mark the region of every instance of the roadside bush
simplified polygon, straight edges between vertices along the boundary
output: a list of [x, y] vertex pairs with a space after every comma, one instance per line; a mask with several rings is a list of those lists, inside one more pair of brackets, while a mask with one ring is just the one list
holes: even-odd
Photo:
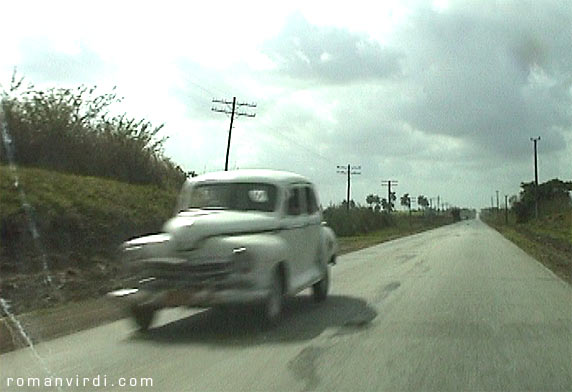
[[450, 210], [452, 211], [450, 211], [453, 218], [453, 221], [457, 222], [461, 220], [461, 209], [456, 207], [455, 207]]
[[[110, 115], [110, 109], [112, 105], [121, 101], [114, 92], [100, 94], [95, 87], [90, 88], [81, 86], [74, 89], [62, 88], [37, 89], [30, 85], [24, 86], [23, 79], [17, 80], [13, 77], [10, 88], [1, 92], [1, 106], [8, 132], [16, 165], [42, 168], [75, 174], [102, 177], [137, 184], [152, 184], [164, 188], [179, 188], [185, 178], [184, 172], [163, 155], [163, 145], [166, 139], [157, 136], [164, 125], [154, 126], [149, 121], [130, 118], [125, 114], [119, 115]], [[7, 154], [0, 154], [0, 163], [9, 164]]]
[[572, 181], [565, 182], [556, 178], [540, 184], [536, 190], [535, 182], [521, 183], [521, 191], [517, 200], [512, 203], [512, 210], [516, 216], [517, 223], [525, 223], [535, 215], [535, 209], [536, 197], [538, 197], [539, 211], [540, 216], [547, 215], [570, 208], [572, 185]]
[[384, 228], [393, 224], [393, 219], [389, 214], [373, 210], [370, 208], [360, 206], [352, 208], [348, 211], [345, 205], [330, 206], [323, 211], [324, 218], [332, 228], [338, 236], [349, 236], [366, 233]]

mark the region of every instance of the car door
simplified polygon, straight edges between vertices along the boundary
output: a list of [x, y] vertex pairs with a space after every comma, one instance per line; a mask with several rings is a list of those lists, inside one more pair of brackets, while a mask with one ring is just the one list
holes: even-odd
[[288, 258], [289, 274], [290, 282], [294, 292], [303, 287], [307, 278], [304, 276], [307, 262], [307, 254], [305, 237], [306, 233], [307, 219], [306, 209], [302, 192], [303, 188], [296, 184], [291, 184], [287, 190], [287, 195], [284, 208], [284, 216], [282, 224], [281, 236], [287, 244], [289, 252]]

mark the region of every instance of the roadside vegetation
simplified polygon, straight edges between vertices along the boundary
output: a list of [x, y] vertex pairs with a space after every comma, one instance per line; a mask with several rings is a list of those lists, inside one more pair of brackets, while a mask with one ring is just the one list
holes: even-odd
[[1, 297], [9, 301], [12, 311], [18, 313], [67, 301], [100, 295], [115, 286], [119, 279], [115, 252], [122, 241], [136, 236], [159, 231], [163, 223], [173, 212], [176, 197], [186, 175], [180, 168], [163, 155], [163, 145], [166, 139], [160, 136], [162, 125], [156, 126], [145, 120], [132, 118], [125, 114], [117, 114], [117, 105], [121, 100], [114, 91], [102, 93], [97, 87], [57, 88], [37, 88], [15, 74], [8, 86], [0, 86], [0, 273], [2, 277], [0, 284]]
[[480, 215], [482, 220], [495, 229], [568, 282], [572, 283], [572, 199], [570, 195], [572, 191], [572, 181], [563, 181], [554, 179], [538, 185], [538, 218], [536, 218], [535, 188], [534, 183], [523, 183], [520, 194], [511, 197], [508, 210], [504, 208], [490, 208], [482, 210]]
[[[173, 214], [177, 193], [151, 185], [137, 185], [101, 178], [68, 174], [33, 168], [17, 168], [20, 192], [14, 187], [14, 180], [8, 167], [0, 165], [0, 272], [1, 276], [0, 289], [3, 298], [10, 300], [14, 311], [19, 312], [73, 300], [98, 296], [121, 285], [116, 251], [122, 241], [140, 235], [157, 232], [168, 217]], [[36, 239], [32, 234], [34, 229], [39, 234]], [[45, 284], [49, 275], [52, 284]]]
[[14, 74], [10, 85], [0, 92], [1, 105], [0, 119], [6, 127], [3, 131], [4, 149], [0, 155], [0, 163], [39, 168], [74, 174], [107, 178], [135, 184], [150, 184], [163, 188], [178, 189], [186, 177], [182, 170], [163, 155], [163, 145], [166, 139], [158, 136], [163, 125], [156, 126], [143, 119], [135, 119], [123, 114], [113, 114], [112, 110], [121, 100], [114, 91], [107, 93], [100, 93], [97, 87], [57, 88], [38, 89]]
[[395, 211], [394, 196], [390, 205], [385, 199], [375, 195], [370, 195], [365, 199], [369, 207], [358, 205], [351, 200], [349, 210], [345, 202], [339, 205], [332, 205], [326, 208], [323, 213], [324, 219], [337, 235], [340, 247], [340, 253], [345, 253], [360, 249], [397, 238], [466, 219], [475, 217], [475, 211], [457, 208], [443, 209], [435, 209], [430, 207], [427, 199], [422, 195], [418, 197], [420, 208], [411, 210], [411, 199], [408, 193], [401, 196], [401, 205], [409, 210], [405, 211]]

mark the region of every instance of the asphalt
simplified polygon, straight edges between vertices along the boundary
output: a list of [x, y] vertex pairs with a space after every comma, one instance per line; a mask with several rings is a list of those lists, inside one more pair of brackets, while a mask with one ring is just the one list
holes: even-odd
[[[42, 343], [0, 356], [0, 390], [43, 390], [37, 387], [17, 387], [18, 383], [39, 382], [43, 385], [58, 378], [65, 384], [59, 390], [138, 390], [119, 386], [119, 382], [152, 379], [153, 386], [139, 389], [153, 391], [393, 391], [400, 390], [477, 391], [572, 390], [572, 287], [479, 220], [472, 220], [450, 225], [341, 256], [332, 273], [333, 285], [330, 296], [325, 303], [315, 304], [307, 291], [288, 300], [282, 322], [275, 330], [262, 330], [251, 312], [192, 311], [175, 309], [163, 312], [149, 333], [139, 334], [129, 320], [122, 320]], [[92, 385], [99, 375], [100, 387]]]

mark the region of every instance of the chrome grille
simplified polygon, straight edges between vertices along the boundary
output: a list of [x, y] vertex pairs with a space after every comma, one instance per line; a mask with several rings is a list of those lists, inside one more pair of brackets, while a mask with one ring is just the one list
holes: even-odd
[[145, 279], [151, 277], [155, 278], [150, 284], [156, 285], [161, 284], [177, 284], [190, 285], [214, 283], [224, 280], [229, 275], [233, 272], [233, 263], [229, 261], [213, 261], [207, 262], [194, 260], [176, 263], [171, 260], [160, 261], [147, 261], [143, 265], [139, 265], [136, 271], [137, 276], [141, 279]]

